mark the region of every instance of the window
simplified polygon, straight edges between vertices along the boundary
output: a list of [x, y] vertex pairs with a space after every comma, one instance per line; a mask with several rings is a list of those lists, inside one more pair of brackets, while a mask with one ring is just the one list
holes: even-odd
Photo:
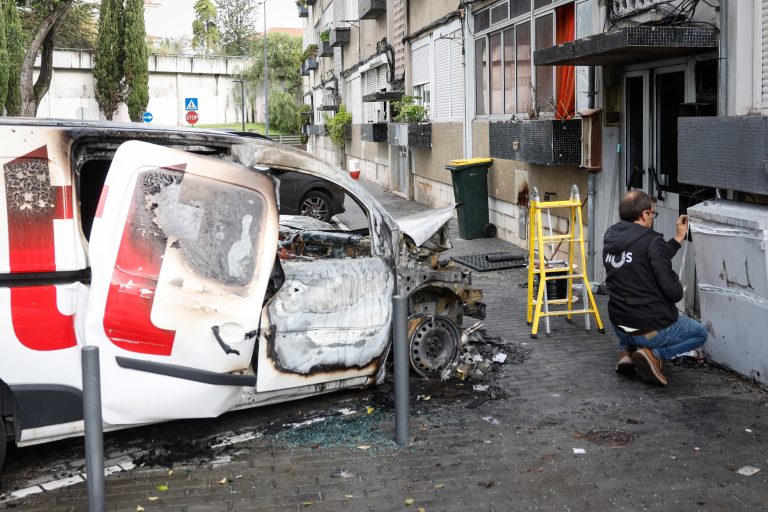
[[431, 35], [414, 42], [412, 46], [412, 57], [411, 61], [412, 71], [413, 96], [417, 97], [417, 101], [429, 111], [431, 110], [431, 84], [432, 64], [431, 51]]
[[[553, 8], [553, 0], [534, 0], [535, 11], [531, 12], [531, 0], [509, 0], [492, 6], [474, 15], [476, 34], [482, 25], [487, 33], [475, 35], [475, 77], [476, 115], [503, 115], [532, 113], [536, 104], [537, 113], [549, 113], [562, 117], [571, 117], [575, 110], [575, 69], [571, 66], [542, 66], [532, 69], [532, 51], [573, 40], [575, 33], [575, 11], [573, 2], [562, 3]], [[493, 26], [497, 23], [501, 26], [497, 29]]]
[[[365, 94], [369, 94], [386, 90], [386, 66], [379, 66], [363, 73], [363, 78], [365, 90]], [[387, 115], [384, 102], [367, 102], [365, 105], [365, 122], [370, 123], [387, 122]]]
[[485, 98], [488, 87], [487, 59], [486, 52], [486, 39], [482, 38], [475, 41], [475, 55], [476, 77], [475, 83], [476, 97], [476, 113], [479, 115], [486, 115], [486, 102]]

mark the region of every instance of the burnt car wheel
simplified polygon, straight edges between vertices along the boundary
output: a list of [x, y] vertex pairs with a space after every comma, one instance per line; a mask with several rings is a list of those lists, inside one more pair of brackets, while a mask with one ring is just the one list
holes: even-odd
[[450, 368], [458, 355], [460, 339], [460, 333], [455, 323], [446, 317], [421, 314], [415, 314], [410, 317], [408, 326], [409, 350], [412, 368], [421, 376], [428, 379], [440, 379], [444, 371]]
[[332, 201], [328, 194], [316, 190], [312, 190], [305, 195], [300, 204], [299, 211], [300, 215], [308, 216], [329, 223], [334, 213], [333, 210]]

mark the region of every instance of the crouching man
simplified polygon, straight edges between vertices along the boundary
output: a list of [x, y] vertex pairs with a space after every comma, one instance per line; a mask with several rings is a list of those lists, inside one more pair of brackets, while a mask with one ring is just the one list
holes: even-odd
[[676, 236], [665, 242], [661, 234], [652, 229], [657, 212], [651, 197], [642, 191], [630, 191], [621, 201], [619, 207], [620, 222], [610, 227], [604, 235], [603, 261], [606, 272], [606, 283], [609, 294], [609, 317], [619, 341], [619, 354], [616, 371], [623, 374], [633, 374], [636, 368], [648, 384], [667, 385], [667, 380], [662, 372], [661, 361], [703, 346], [708, 334], [706, 328], [698, 322], [678, 313], [675, 303], [683, 299], [683, 289], [671, 261], [687, 234], [688, 218], [683, 214], [676, 220]]

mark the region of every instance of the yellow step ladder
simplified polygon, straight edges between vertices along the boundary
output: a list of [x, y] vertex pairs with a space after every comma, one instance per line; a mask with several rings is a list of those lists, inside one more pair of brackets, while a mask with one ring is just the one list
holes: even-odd
[[[587, 332], [591, 329], [589, 316], [593, 314], [600, 333], [605, 333], [586, 272], [585, 239], [582, 220], [581, 203], [577, 186], [572, 184], [569, 200], [563, 201], [540, 201], [537, 189], [533, 188], [529, 209], [529, 249], [528, 284], [527, 323], [532, 326], [531, 337], [536, 339], [540, 320], [544, 316], [546, 333], [550, 333], [549, 316], [565, 316], [570, 323], [574, 314], [585, 314], [585, 325]], [[550, 209], [570, 209], [568, 233], [555, 235], [552, 232]], [[550, 243], [553, 259], [555, 255], [554, 242], [568, 242], [568, 257], [567, 266], [556, 267], [553, 261], [548, 261], [545, 255], [545, 244]], [[548, 299], [547, 294], [547, 281], [567, 280], [567, 294], [565, 299]], [[574, 280], [581, 279], [583, 309], [573, 309], [573, 296], [572, 287]], [[549, 235], [544, 234], [542, 222], [542, 210], [546, 210], [549, 218]], [[577, 248], [579, 255], [579, 267], [574, 267], [574, 253]], [[549, 305], [565, 305], [565, 310], [550, 310]], [[535, 278], [538, 277], [538, 290], [534, 299]]]

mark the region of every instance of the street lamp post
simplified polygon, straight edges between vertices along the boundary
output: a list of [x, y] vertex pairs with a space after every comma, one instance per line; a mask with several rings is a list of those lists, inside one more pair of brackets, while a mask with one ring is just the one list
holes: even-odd
[[232, 80], [233, 83], [239, 83], [241, 90], [241, 118], [242, 132], [246, 132], [245, 123], [245, 119], [244, 96], [244, 82], [241, 78], [236, 80]]
[[267, 48], [267, 37], [266, 14], [266, 0], [262, 0], [262, 4], [264, 32], [263, 45], [263, 58], [264, 86], [265, 108], [264, 114], [265, 122], [265, 135], [269, 137], [269, 116], [268, 107], [269, 99], [268, 76], [268, 66], [267, 59], [268, 55]]

